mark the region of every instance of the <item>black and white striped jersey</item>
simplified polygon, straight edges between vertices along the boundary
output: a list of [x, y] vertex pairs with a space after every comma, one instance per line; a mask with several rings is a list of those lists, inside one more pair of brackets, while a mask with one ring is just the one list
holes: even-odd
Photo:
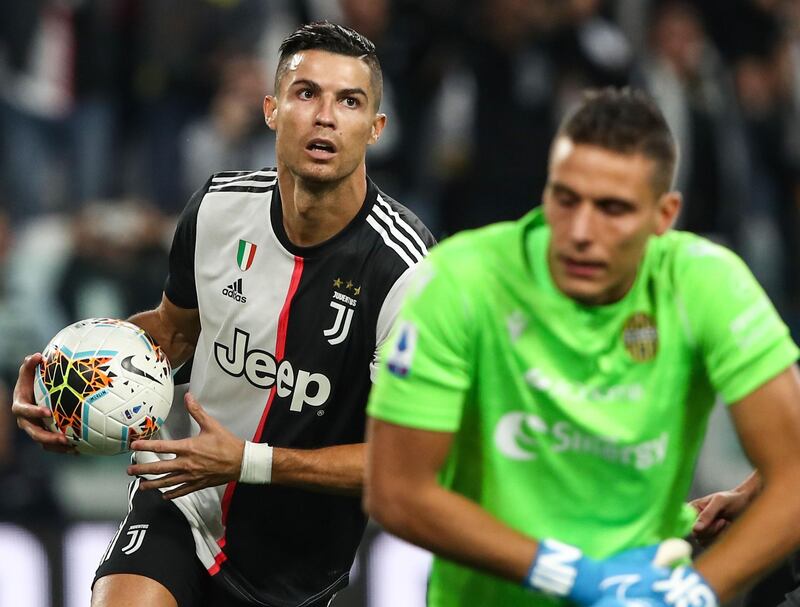
[[[266, 169], [252, 173], [228, 172], [217, 174], [192, 198], [180, 218], [170, 256], [170, 272], [164, 292], [176, 306], [199, 309], [202, 327], [194, 357], [189, 387], [207, 411], [241, 438], [283, 447], [310, 448], [364, 442], [365, 410], [377, 348], [387, 337], [412, 272], [435, 241], [419, 219], [368, 181], [367, 196], [357, 216], [338, 234], [318, 246], [302, 248], [292, 244], [285, 233], [276, 170]], [[365, 524], [358, 497], [341, 496], [272, 485], [231, 485], [205, 490], [175, 500], [193, 529], [198, 557], [207, 568], [259, 604], [287, 607], [303, 605], [330, 595], [347, 584], [348, 573]], [[162, 431], [167, 438], [183, 437], [199, 431], [182, 406], [175, 406]], [[139, 462], [156, 456], [138, 453]]]

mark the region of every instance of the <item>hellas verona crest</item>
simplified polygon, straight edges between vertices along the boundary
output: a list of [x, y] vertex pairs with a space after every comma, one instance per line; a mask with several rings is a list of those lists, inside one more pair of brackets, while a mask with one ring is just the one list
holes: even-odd
[[623, 340], [625, 348], [634, 361], [639, 362], [645, 362], [651, 360], [656, 356], [658, 349], [658, 333], [656, 323], [652, 316], [642, 312], [638, 312], [631, 315], [626, 321], [623, 327]]

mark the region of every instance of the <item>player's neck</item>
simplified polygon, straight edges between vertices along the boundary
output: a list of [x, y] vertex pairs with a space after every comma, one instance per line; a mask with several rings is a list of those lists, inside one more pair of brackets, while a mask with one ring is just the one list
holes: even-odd
[[279, 167], [278, 176], [284, 228], [289, 239], [295, 245], [305, 247], [317, 245], [331, 238], [345, 227], [358, 214], [366, 195], [366, 170], [363, 162], [354, 172], [342, 180], [334, 183], [309, 182], [293, 174], [284, 167]]

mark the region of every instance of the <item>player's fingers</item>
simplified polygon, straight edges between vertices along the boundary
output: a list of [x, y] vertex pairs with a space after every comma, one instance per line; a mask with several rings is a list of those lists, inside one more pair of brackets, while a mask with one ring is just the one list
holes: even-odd
[[201, 429], [207, 428], [209, 419], [205, 411], [200, 404], [190, 392], [187, 392], [184, 398], [186, 408], [193, 419], [197, 422]]
[[136, 440], [131, 443], [130, 448], [134, 451], [144, 451], [156, 453], [163, 453], [179, 455], [186, 452], [185, 438], [184, 440]]
[[723, 532], [732, 524], [726, 519], [718, 519], [703, 531], [699, 533], [695, 532], [694, 535], [701, 546], [706, 547], [710, 545]]
[[196, 482], [196, 479], [187, 473], [181, 472], [174, 472], [151, 480], [142, 480], [140, 487], [146, 490], [153, 489], [173, 489], [190, 482]]
[[49, 408], [15, 401], [12, 405], [12, 413], [18, 420], [18, 422], [26, 420], [40, 420], [45, 418], [52, 417]]
[[167, 499], [173, 499], [184, 496], [206, 487], [207, 485], [203, 482], [187, 482], [180, 486], [167, 492], [163, 493], [163, 497]]
[[31, 402], [33, 399], [33, 379], [36, 366], [42, 361], [42, 357], [40, 353], [36, 353], [25, 357], [19, 368], [18, 376], [13, 393], [14, 402], [19, 400]]
[[697, 530], [703, 530], [715, 520], [717, 519], [725, 504], [724, 500], [718, 496], [714, 496], [699, 513], [697, 520], [694, 527]]
[[702, 512], [710, 501], [712, 496], [703, 496], [705, 497], [698, 498], [689, 502], [689, 503], [698, 513]]
[[20, 418], [17, 422], [19, 427], [33, 440], [42, 445], [58, 446], [59, 445], [65, 446], [69, 445], [68, 439], [61, 433], [49, 431], [33, 421]]
[[713, 521], [700, 533], [696, 534], [706, 540], [710, 540], [714, 538], [722, 531], [730, 525], [730, 521], [724, 518], [718, 518]]
[[143, 490], [160, 489], [168, 488], [188, 482], [194, 479], [190, 475], [182, 472], [174, 472], [155, 479], [146, 480], [142, 479], [138, 487]]
[[729, 527], [731, 523], [726, 519], [718, 519], [709, 529], [709, 534], [715, 537], [717, 536]]
[[133, 476], [155, 475], [166, 474], [177, 474], [183, 472], [183, 462], [176, 459], [171, 459], [154, 462], [128, 465], [127, 470], [128, 475]]

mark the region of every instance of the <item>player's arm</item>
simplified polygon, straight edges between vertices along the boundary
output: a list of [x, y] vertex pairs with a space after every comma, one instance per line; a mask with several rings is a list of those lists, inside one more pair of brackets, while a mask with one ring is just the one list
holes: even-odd
[[282, 485], [289, 485], [323, 492], [361, 495], [364, 483], [366, 448], [366, 443], [358, 443], [314, 449], [298, 449], [274, 448], [272, 465], [271, 482]]
[[363, 484], [365, 452], [365, 444], [342, 445], [308, 450], [277, 448], [264, 443], [253, 443], [239, 438], [203, 410], [201, 405], [189, 392], [185, 399], [187, 410], [200, 428], [199, 435], [179, 440], [135, 440], [131, 446], [132, 450], [175, 454], [175, 458], [154, 462], [130, 465], [127, 470], [129, 475], [165, 475], [158, 479], [142, 481], [139, 486], [141, 490], [171, 488], [163, 496], [173, 499], [207, 487], [222, 485], [235, 481], [251, 484], [281, 484], [330, 493], [360, 494]]
[[164, 294], [158, 308], [138, 313], [132, 316], [129, 321], [143, 328], [159, 345], [164, 351], [173, 367], [176, 368], [188, 360], [193, 354], [200, 331], [200, 323], [199, 310], [195, 308], [188, 309], [177, 306]]
[[757, 470], [751, 473], [742, 483], [732, 489], [713, 493], [694, 500], [690, 503], [698, 511], [698, 517], [692, 529], [693, 536], [703, 545], [708, 545], [727, 529], [734, 520], [740, 516], [760, 492], [763, 486], [761, 477]]
[[795, 549], [800, 541], [800, 527], [796, 524], [800, 516], [800, 405], [800, 378], [794, 365], [731, 406], [731, 414], [742, 444], [749, 458], [759, 471], [763, 488], [746, 511], [720, 540], [697, 560], [697, 568], [725, 601], [772, 564]]
[[505, 525], [473, 502], [441, 486], [437, 477], [450, 449], [453, 433], [422, 430], [402, 426], [372, 418], [369, 422], [368, 436], [367, 481], [363, 502], [368, 513], [391, 533], [445, 557], [516, 582], [525, 579], [537, 550], [537, 542]]

